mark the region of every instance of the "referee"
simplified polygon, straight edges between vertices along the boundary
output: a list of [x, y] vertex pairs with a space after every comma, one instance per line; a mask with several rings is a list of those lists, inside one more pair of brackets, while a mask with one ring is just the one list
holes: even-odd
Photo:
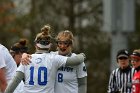
[[129, 54], [127, 50], [123, 49], [124, 50], [119, 50], [116, 57], [118, 66], [119, 66], [117, 69], [113, 70], [110, 76], [108, 88], [108, 93], [131, 93], [131, 83], [133, 75], [134, 69], [130, 67], [129, 62], [130, 62], [129, 59]]

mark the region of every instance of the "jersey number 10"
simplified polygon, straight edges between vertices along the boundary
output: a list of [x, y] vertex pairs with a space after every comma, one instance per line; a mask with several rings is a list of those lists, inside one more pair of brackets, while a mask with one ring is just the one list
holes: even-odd
[[[45, 67], [39, 67], [37, 73], [38, 77], [37, 81], [38, 79], [37, 83], [40, 85], [46, 85], [47, 83], [47, 68]], [[34, 74], [37, 74], [35, 73], [34, 72], [34, 67], [32, 67], [34, 66], [30, 67], [30, 78], [29, 85], [34, 85]], [[41, 73], [42, 72], [44, 73]], [[44, 80], [41, 80], [42, 79]]]

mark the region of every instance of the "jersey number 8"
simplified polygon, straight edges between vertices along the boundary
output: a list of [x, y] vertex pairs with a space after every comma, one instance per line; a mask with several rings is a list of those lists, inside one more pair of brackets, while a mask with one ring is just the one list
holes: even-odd
[[63, 74], [62, 73], [58, 73], [58, 82], [63, 82]]

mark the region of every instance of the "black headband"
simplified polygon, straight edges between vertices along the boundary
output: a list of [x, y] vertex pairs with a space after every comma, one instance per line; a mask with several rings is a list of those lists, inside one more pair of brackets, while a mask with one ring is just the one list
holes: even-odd
[[50, 44], [50, 40], [39, 40], [34, 43], [40, 43], [42, 45], [49, 45]]
[[72, 44], [72, 42], [73, 41], [69, 40], [64, 41], [56, 40], [57, 45], [59, 41], [60, 42], [67, 42], [68, 44]]
[[21, 48], [17, 47], [11, 47], [11, 49], [9, 49], [16, 53], [21, 52], [23, 53], [28, 51], [28, 47], [19, 47]]

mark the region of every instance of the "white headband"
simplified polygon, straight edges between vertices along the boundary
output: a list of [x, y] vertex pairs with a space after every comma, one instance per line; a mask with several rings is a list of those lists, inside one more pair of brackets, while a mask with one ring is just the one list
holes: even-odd
[[45, 45], [39, 44], [41, 43], [36, 43], [36, 45], [40, 48], [50, 48], [50, 45], [52, 44]]

